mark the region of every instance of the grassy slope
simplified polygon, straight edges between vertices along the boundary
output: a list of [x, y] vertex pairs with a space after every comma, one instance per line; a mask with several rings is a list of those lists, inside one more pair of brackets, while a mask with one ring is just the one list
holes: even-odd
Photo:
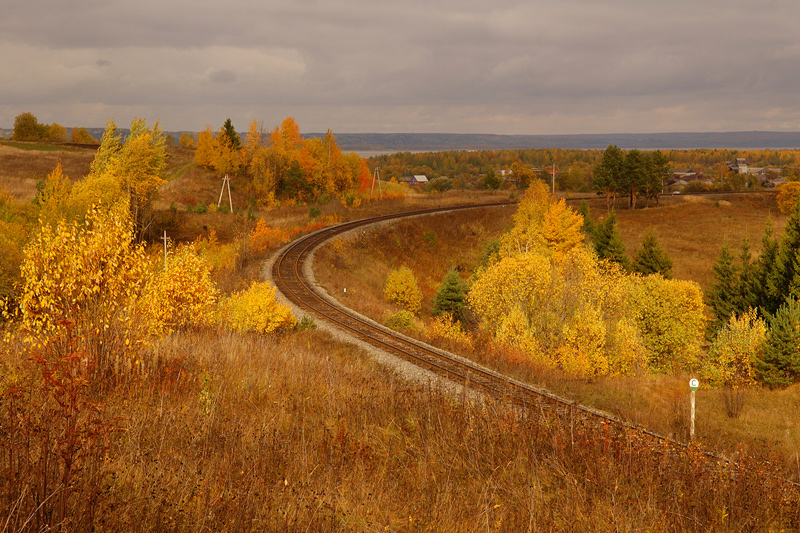
[[[467, 402], [456, 393], [449, 394], [399, 380], [359, 351], [312, 330], [276, 339], [197, 332], [169, 337], [154, 347], [147, 374], [130, 382], [124, 378], [104, 396], [100, 416], [112, 434], [83, 444], [84, 459], [74, 463], [69, 491], [43, 503], [43, 515], [58, 521], [64, 504], [68, 530], [89, 530], [89, 509], [98, 528], [111, 531], [474, 531], [737, 530], [788, 525], [796, 514], [796, 498], [775, 488], [770, 478], [719, 474], [694, 453], [667, 455], [651, 442], [605, 428], [571, 426], [544, 413], [524, 413], [496, 402]], [[15, 531], [30, 514], [33, 531], [42, 527], [30, 494], [42, 489], [35, 472], [22, 471], [19, 483], [13, 475], [0, 475], [0, 506], [0, 516]], [[48, 431], [58, 451], [63, 443], [58, 423], [48, 422], [53, 410], [33, 417], [47, 428], [28, 436], [34, 449]], [[0, 460], [0, 474], [9, 464], [5, 453]], [[30, 480], [18, 505], [15, 494]]]

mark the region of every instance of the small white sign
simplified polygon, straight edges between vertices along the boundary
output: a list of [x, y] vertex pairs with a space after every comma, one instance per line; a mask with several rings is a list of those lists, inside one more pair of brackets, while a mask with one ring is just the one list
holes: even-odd
[[691, 379], [689, 383], [690, 388], [692, 391], [696, 391], [699, 387], [699, 381], [696, 379]]

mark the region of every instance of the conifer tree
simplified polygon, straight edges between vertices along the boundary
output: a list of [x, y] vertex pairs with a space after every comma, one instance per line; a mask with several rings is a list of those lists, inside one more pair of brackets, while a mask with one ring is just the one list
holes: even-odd
[[605, 259], [620, 264], [623, 268], [628, 269], [629, 265], [629, 260], [626, 254], [625, 247], [617, 227], [615, 211], [611, 211], [605, 221], [597, 226], [595, 233], [595, 249], [600, 259]]
[[621, 149], [615, 145], [609, 145], [603, 153], [602, 159], [594, 168], [593, 187], [599, 191], [603, 191], [606, 195], [607, 209], [611, 210], [612, 204], [612, 198], [615, 204], [617, 194], [620, 190], [620, 184], [624, 155]]
[[727, 322], [732, 314], [740, 311], [738, 304], [737, 290], [738, 286], [738, 268], [728, 245], [724, 243], [719, 257], [715, 263], [713, 269], [715, 280], [708, 294], [708, 304], [713, 310], [716, 318], [712, 324], [712, 329], [717, 330]]
[[770, 321], [770, 326], [761, 357], [756, 363], [757, 377], [771, 387], [785, 387], [797, 381], [800, 376], [800, 303], [794, 296], [790, 296]]
[[737, 291], [740, 310], [744, 311], [750, 308], [757, 308], [757, 304], [755, 298], [753, 290], [756, 265], [753, 262], [750, 251], [749, 241], [745, 238], [742, 242], [740, 255], [739, 257], [740, 265]]
[[433, 314], [439, 316], [449, 312], [454, 320], [461, 321], [465, 320], [466, 302], [466, 296], [462, 282], [458, 274], [455, 269], [451, 268], [447, 273], [434, 298], [433, 307]]
[[775, 267], [770, 283], [770, 292], [777, 298], [785, 298], [791, 295], [800, 296], [800, 203], [796, 203], [785, 227], [775, 259]]
[[654, 234], [648, 231], [642, 243], [642, 247], [635, 256], [632, 267], [633, 271], [646, 275], [658, 273], [663, 277], [668, 279], [672, 277], [672, 261], [659, 245]]
[[762, 240], [762, 249], [753, 269], [749, 292], [752, 296], [752, 303], [764, 317], [769, 318], [777, 311], [783, 300], [783, 296], [775, 292], [772, 283], [775, 276], [778, 243], [774, 235], [774, 231], [771, 219], [768, 218]]
[[590, 213], [588, 204], [586, 200], [582, 200], [579, 207], [578, 212], [583, 218], [583, 224], [582, 229], [586, 237], [588, 243], [593, 240], [595, 231], [595, 225]]

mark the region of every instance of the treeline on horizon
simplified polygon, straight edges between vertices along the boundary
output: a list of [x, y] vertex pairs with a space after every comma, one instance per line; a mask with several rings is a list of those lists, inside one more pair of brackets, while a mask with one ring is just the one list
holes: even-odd
[[[371, 168], [379, 168], [382, 179], [400, 179], [404, 176], [425, 174], [429, 179], [442, 176], [457, 178], [483, 175], [489, 172], [510, 171], [517, 167], [534, 168], [542, 174], [551, 175], [555, 164], [556, 187], [565, 190], [590, 190], [594, 170], [601, 161], [606, 150], [560, 149], [515, 149], [511, 150], [471, 150], [428, 152], [403, 152], [373, 156], [368, 159]], [[723, 175], [729, 171], [726, 162], [744, 157], [750, 167], [767, 167], [777, 169], [790, 180], [800, 178], [800, 150], [779, 150], [703, 149], [681, 150], [659, 150], [670, 163], [672, 170], [688, 170], [716, 176]]]

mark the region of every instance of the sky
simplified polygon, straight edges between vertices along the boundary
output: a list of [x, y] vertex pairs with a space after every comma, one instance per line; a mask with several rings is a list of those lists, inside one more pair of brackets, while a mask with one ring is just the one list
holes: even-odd
[[800, 131], [800, 1], [794, 0], [265, 0], [0, 0], [0, 127], [12, 127], [15, 116], [28, 110], [43, 123], [102, 128], [110, 118], [123, 128], [139, 117], [168, 131], [218, 129], [228, 117], [240, 132], [254, 119], [269, 130], [291, 115], [303, 132], [555, 134], [738, 131]]

